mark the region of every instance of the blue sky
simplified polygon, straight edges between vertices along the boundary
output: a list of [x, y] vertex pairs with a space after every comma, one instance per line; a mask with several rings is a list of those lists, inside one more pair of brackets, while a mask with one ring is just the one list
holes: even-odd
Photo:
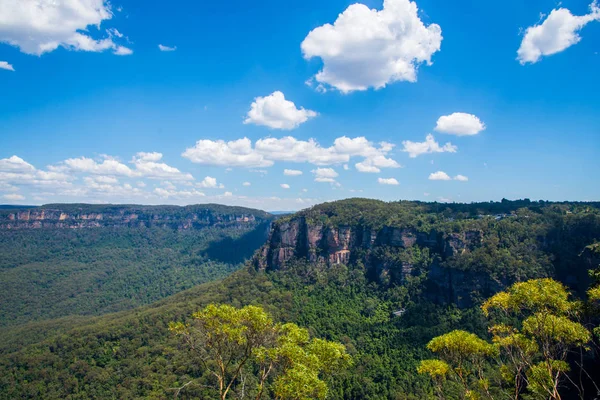
[[[600, 10], [590, 1], [505, 1], [501, 7], [491, 2], [423, 0], [364, 1], [362, 7], [348, 1], [238, 2], [173, 1], [168, 2], [80, 0], [46, 1], [32, 12], [33, 0], [2, 0], [0, 8], [0, 203], [100, 202], [159, 204], [186, 204], [214, 202], [275, 210], [295, 210], [320, 202], [356, 196], [394, 200], [401, 199], [463, 202], [523, 198], [554, 200], [600, 200], [600, 95]], [[161, 52], [159, 44], [174, 49]]]

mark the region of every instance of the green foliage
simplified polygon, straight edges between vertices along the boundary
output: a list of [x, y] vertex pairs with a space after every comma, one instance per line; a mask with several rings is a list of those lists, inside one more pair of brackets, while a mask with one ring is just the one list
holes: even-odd
[[[183, 337], [190, 349], [198, 354], [204, 368], [217, 378], [216, 391], [221, 399], [227, 398], [228, 394], [234, 391], [255, 396], [258, 400], [270, 389], [266, 386], [272, 381], [272, 390], [275, 398], [283, 400], [302, 399], [324, 399], [327, 394], [327, 385], [323, 378], [346, 368], [352, 363], [344, 345], [317, 338], [310, 339], [309, 332], [292, 323], [280, 325], [274, 323], [270, 316], [263, 308], [256, 306], [246, 306], [240, 309], [227, 305], [210, 304], [202, 310], [193, 314], [193, 323], [170, 322], [169, 330]], [[248, 375], [254, 371], [248, 366], [253, 362], [258, 365], [255, 378], [258, 382], [256, 389], [246, 386]]]
[[[217, 382], [195, 353], [169, 330], [169, 322], [179, 321], [174, 330], [183, 333], [198, 321], [189, 316], [211, 304], [228, 305], [239, 311], [248, 305], [261, 307], [276, 321], [289, 321], [292, 325], [275, 323], [279, 340], [253, 350], [243, 375], [234, 384], [234, 394], [259, 394], [261, 378], [271, 365], [276, 373], [266, 375], [263, 398], [303, 394], [307, 399], [322, 396], [338, 400], [427, 399], [436, 394], [448, 399], [486, 397], [502, 398], [518, 384], [523, 384], [520, 394], [535, 394], [523, 383], [530, 368], [523, 368], [521, 362], [509, 363], [509, 353], [522, 352], [535, 366], [543, 361], [539, 339], [523, 331], [523, 321], [539, 312], [531, 304], [527, 310], [489, 308], [493, 323], [490, 339], [482, 309], [472, 305], [518, 281], [551, 276], [573, 285], [581, 293], [587, 289], [589, 262], [580, 256], [585, 246], [600, 240], [600, 220], [596, 204], [530, 202], [526, 201], [470, 204], [385, 203], [360, 198], [318, 206], [297, 214], [328, 227], [347, 226], [408, 228], [433, 240], [431, 245], [406, 247], [386, 244], [353, 254], [349, 265], [327, 265], [294, 259], [284, 270], [265, 273], [245, 268], [220, 281], [204, 283], [142, 307], [101, 316], [69, 316], [58, 319], [33, 321], [0, 331], [0, 353], [0, 399], [169, 399], [176, 394], [182, 399], [218, 397], [213, 388]], [[144, 283], [130, 291], [132, 299], [152, 292], [152, 282], [160, 282], [177, 268], [157, 268], [167, 260], [176, 261], [183, 280], [206, 279], [202, 272], [209, 260], [218, 264], [206, 269], [218, 276], [222, 264], [237, 265], [238, 250], [253, 247], [239, 245], [233, 226], [220, 226], [218, 232], [203, 228], [190, 234], [167, 225], [167, 229], [155, 226], [143, 229], [102, 229], [114, 236], [113, 242], [89, 229], [82, 234], [71, 231], [56, 239], [69, 245], [48, 245], [54, 238], [5, 235], [7, 254], [13, 237], [24, 265], [60, 257], [76, 257], [85, 269], [97, 261], [96, 268], [102, 270], [102, 254], [110, 254], [117, 266], [102, 283], [103, 293], [111, 293], [109, 280], [135, 282], [145, 274]], [[431, 360], [432, 353], [425, 347], [433, 338], [460, 329], [478, 336], [461, 369], [451, 362]], [[548, 307], [548, 313], [577, 324], [581, 306], [567, 297], [567, 308]], [[150, 268], [131, 269], [126, 279], [118, 275], [120, 260], [134, 261], [144, 256], [157, 272], [148, 272]], [[45, 296], [45, 316], [52, 318], [70, 309], [59, 298]], [[341, 343], [354, 362], [346, 368], [329, 369], [331, 358], [340, 360]], [[36, 278], [32, 286], [21, 285], [20, 293], [43, 293], [49, 283]], [[450, 237], [466, 243], [455, 252], [438, 239]], [[91, 298], [111, 303], [112, 299], [90, 288]], [[88, 287], [66, 268], [59, 275]], [[466, 371], [467, 391], [456, 377], [456, 371]], [[481, 238], [467, 243], [467, 232]], [[499, 355], [485, 355], [491, 345]], [[440, 297], [442, 291], [453, 293], [453, 297]], [[19, 322], [28, 321], [24, 310]], [[507, 213], [499, 220], [493, 216], [498, 213]], [[28, 312], [38, 305], [28, 302]], [[73, 303], [86, 308], [86, 301]], [[52, 285], [61, 282], [54, 275]], [[59, 292], [71, 290], [65, 284]], [[457, 301], [462, 295], [471, 301]], [[468, 344], [471, 336], [461, 336]], [[323, 369], [315, 376], [314, 367]], [[406, 265], [414, 267], [406, 274]]]
[[417, 372], [421, 374], [426, 374], [430, 375], [433, 379], [440, 378], [444, 378], [449, 374], [450, 366], [445, 362], [440, 360], [434, 359], [430, 359], [428, 360], [422, 360], [418, 368]]
[[[152, 302], [208, 281], [220, 278], [238, 269], [264, 241], [267, 226], [263, 224], [249, 224], [244, 226], [214, 226], [201, 229], [175, 230], [169, 228], [109, 227], [74, 229], [59, 228], [27, 229], [8, 231], [0, 229], [0, 327], [8, 326], [72, 315], [96, 315], [129, 309]], [[223, 242], [236, 248], [237, 258], [232, 258], [230, 247], [224, 248]]]

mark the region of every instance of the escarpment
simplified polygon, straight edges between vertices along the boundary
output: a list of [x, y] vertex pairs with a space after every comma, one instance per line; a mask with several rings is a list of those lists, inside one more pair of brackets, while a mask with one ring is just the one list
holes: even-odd
[[[255, 268], [263, 271], [292, 270], [296, 262], [307, 262], [321, 268], [328, 268], [337, 264], [363, 268], [369, 280], [383, 286], [402, 285], [419, 276], [424, 295], [437, 302], [456, 304], [464, 308], [503, 289], [516, 281], [548, 276], [558, 277], [575, 290], [583, 290], [590, 263], [580, 256], [582, 250], [576, 243], [596, 240], [600, 235], [597, 220], [594, 230], [590, 230], [590, 216], [583, 213], [577, 215], [557, 208], [552, 210], [552, 218], [516, 203], [505, 203], [501, 213], [492, 214], [473, 205], [441, 206], [407, 202], [387, 203], [357, 199], [324, 204], [279, 220], [273, 224], [267, 243], [256, 253], [253, 262]], [[586, 232], [587, 239], [574, 242], [570, 238], [573, 232]]]
[[184, 230], [201, 228], [211, 226], [238, 227], [243, 228], [263, 223], [268, 223], [272, 217], [267, 213], [257, 210], [247, 209], [240, 207], [229, 207], [217, 205], [204, 205], [180, 207], [172, 206], [115, 206], [111, 205], [105, 206], [88, 205], [84, 204], [76, 205], [61, 204], [21, 209], [10, 209], [0, 210], [0, 230], [58, 228], [74, 229], [87, 228], [112, 227], [158, 227]]
[[[472, 302], [468, 292], [474, 288], [481, 287], [489, 291], [501, 286], [489, 276], [457, 270], [444, 265], [446, 260], [474, 250], [482, 245], [484, 239], [482, 230], [468, 230], [463, 232], [446, 234], [435, 229], [420, 231], [414, 228], [386, 226], [377, 228], [362, 224], [333, 226], [325, 224], [308, 222], [306, 217], [299, 216], [290, 220], [274, 224], [267, 242], [259, 251], [253, 260], [256, 269], [269, 271], [285, 269], [295, 261], [303, 260], [326, 267], [337, 264], [347, 265], [361, 263], [365, 266], [367, 273], [372, 279], [384, 284], [403, 283], [410, 277], [428, 271], [430, 278], [428, 284], [431, 297], [444, 302], [448, 301], [467, 306]], [[413, 253], [416, 248], [421, 253], [425, 250], [429, 255], [426, 263], [415, 259]]]

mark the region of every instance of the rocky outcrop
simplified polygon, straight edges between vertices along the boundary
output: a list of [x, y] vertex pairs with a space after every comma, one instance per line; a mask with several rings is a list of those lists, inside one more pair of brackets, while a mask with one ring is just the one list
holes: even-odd
[[378, 229], [359, 224], [352, 226], [332, 226], [308, 222], [304, 216], [300, 215], [291, 219], [274, 224], [267, 242], [254, 257], [254, 268], [267, 271], [285, 269], [292, 261], [303, 260], [326, 267], [337, 264], [350, 264], [361, 261], [367, 270], [367, 275], [381, 283], [400, 283], [410, 276], [420, 272], [417, 267], [410, 262], [387, 258], [381, 254], [417, 247], [429, 249], [433, 261], [427, 266], [433, 299], [445, 302], [449, 301], [461, 305], [468, 305], [471, 301], [470, 291], [480, 289], [485, 292], [498, 290], [500, 285], [484, 274], [479, 274], [456, 270], [442, 266], [444, 260], [473, 250], [483, 244], [483, 232], [479, 230], [469, 230], [459, 233], [444, 234], [436, 231], [419, 231], [413, 228], [385, 226]]
[[25, 209], [18, 209], [0, 210], [0, 230], [58, 228], [73, 229], [107, 227], [161, 227], [184, 230], [189, 229], [198, 229], [208, 226], [234, 226], [245, 227], [254, 225], [272, 219], [269, 214], [256, 210], [219, 206], [218, 208], [209, 206], [205, 207], [197, 206], [184, 207], [146, 206], [109, 206], [103, 207], [87, 205], [76, 207], [69, 205], [55, 205]]

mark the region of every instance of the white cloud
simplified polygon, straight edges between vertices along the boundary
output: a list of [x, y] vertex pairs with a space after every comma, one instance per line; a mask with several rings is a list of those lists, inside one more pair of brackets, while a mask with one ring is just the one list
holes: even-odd
[[229, 197], [233, 196], [233, 193], [228, 191], [226, 192], [224, 192], [222, 196], [227, 197]]
[[431, 66], [431, 58], [434, 53], [440, 50], [442, 38], [440, 25], [434, 24], [425, 26], [419, 17], [417, 4], [408, 0], [384, 0], [382, 10], [369, 9], [366, 5], [357, 3], [349, 6], [337, 19], [333, 25], [326, 24], [316, 28], [310, 32], [301, 44], [302, 53], [307, 60], [317, 56], [323, 60], [323, 67], [313, 78], [321, 84], [329, 85], [345, 93], [357, 90], [366, 90], [370, 87], [380, 88], [397, 81], [416, 82], [418, 66], [424, 63]]
[[0, 183], [18, 185], [51, 186], [57, 187], [62, 186], [69, 186], [71, 177], [61, 172], [38, 170], [32, 165], [15, 155], [8, 158], [0, 159]]
[[303, 172], [299, 170], [285, 169], [284, 170], [284, 175], [289, 176], [299, 176], [303, 174]]
[[13, 193], [11, 194], [6, 194], [2, 196], [3, 199], [11, 201], [16, 201], [23, 200], [26, 198], [22, 195]]
[[376, 146], [364, 137], [351, 138], [341, 137], [335, 140], [333, 146], [323, 148], [314, 138], [306, 141], [297, 139], [291, 136], [280, 138], [273, 138], [269, 137], [257, 140], [254, 146], [248, 138], [227, 142], [222, 141], [202, 140], [198, 141], [195, 146], [187, 149], [182, 155], [193, 162], [207, 165], [253, 167], [268, 167], [273, 165], [275, 161], [283, 161], [301, 163], [305, 162], [316, 165], [322, 166], [346, 163], [353, 157], [363, 157], [362, 163], [367, 167], [384, 168], [396, 168], [401, 167], [397, 162], [386, 156], [395, 146], [385, 141]]
[[334, 178], [338, 177], [338, 174], [334, 169], [330, 168], [318, 168], [316, 169], [311, 171], [315, 176], [315, 182], [322, 182], [335, 183], [335, 179]]
[[378, 173], [382, 171], [379, 168], [369, 164], [365, 162], [361, 162], [355, 164], [356, 169], [360, 172], [369, 173]]
[[88, 173], [103, 175], [115, 175], [132, 177], [136, 175], [128, 166], [114, 159], [106, 159], [101, 162], [98, 162], [93, 159], [84, 157], [83, 156], [78, 158], [71, 158], [63, 161], [60, 165], [51, 167], [51, 170], [60, 171], [68, 171]]
[[329, 165], [347, 161], [349, 159], [348, 155], [337, 153], [333, 147], [325, 148], [321, 147], [318, 142], [313, 139], [306, 141], [299, 140], [290, 136], [279, 139], [273, 138], [258, 139], [255, 146], [257, 151], [272, 160], [280, 161], [301, 162], [307, 162], [317, 165]]
[[35, 167], [25, 161], [19, 157], [14, 155], [9, 158], [4, 159], [0, 159], [0, 171], [4, 172], [8, 171], [11, 172], [31, 172], [35, 171]]
[[2, 69], [12, 71], [14, 72], [15, 71], [14, 66], [5, 61], [0, 61], [0, 69]]
[[251, 183], [249, 182], [243, 182], [243, 183], [242, 185], [246, 187], [247, 187], [251, 186]]
[[388, 185], [399, 185], [399, 182], [394, 178], [378, 178], [378, 182], [379, 184]]
[[174, 51], [178, 48], [176, 46], [170, 47], [165, 45], [159, 44], [158, 47], [162, 52], [169, 52]]
[[179, 199], [186, 199], [198, 197], [204, 197], [205, 195], [204, 193], [196, 190], [186, 190], [178, 191], [173, 189], [155, 188], [153, 193], [157, 195], [161, 198], [165, 198], [172, 199], [170, 198]]
[[203, 180], [203, 181], [197, 184], [198, 187], [207, 188], [224, 188], [224, 184], [218, 184], [216, 178], [208, 176], [206, 176]]
[[445, 180], [443, 181], [451, 180], [450, 176], [446, 173], [442, 171], [438, 171], [434, 173], [432, 173], [430, 174], [428, 179], [431, 180]]
[[92, 178], [94, 180], [99, 183], [110, 184], [114, 184], [118, 183], [118, 179], [117, 179], [114, 177], [110, 176], [106, 176], [100, 175], [101, 176], [96, 176]]
[[116, 30], [107, 30], [105, 38], [93, 39], [88, 28], [92, 26], [99, 29], [103, 22], [112, 18], [113, 14], [109, 2], [105, 0], [72, 0], [64, 1], [42, 0], [2, 0], [0, 4], [0, 41], [19, 48], [23, 52], [28, 54], [39, 55], [56, 50], [60, 46], [70, 50], [81, 51], [99, 52], [111, 49], [116, 54], [124, 54], [131, 50], [117, 44], [113, 39], [120, 36], [115, 34]]
[[162, 160], [162, 154], [155, 152], [151, 153], [139, 152], [132, 158], [131, 163], [135, 168], [133, 169], [110, 156], [104, 156], [105, 160], [99, 161], [85, 157], [73, 158], [65, 160], [57, 165], [49, 167], [51, 171], [61, 172], [86, 173], [98, 175], [134, 177], [144, 177], [154, 179], [168, 179], [185, 181], [194, 179], [192, 175], [188, 173], [183, 173], [178, 169], [158, 161]]
[[425, 142], [402, 141], [403, 147], [402, 151], [409, 153], [409, 157], [414, 158], [422, 154], [447, 152], [454, 153], [457, 151], [457, 147], [448, 142], [441, 147], [435, 140], [432, 134], [427, 134]]
[[527, 28], [520, 47], [517, 52], [517, 60], [523, 65], [529, 63], [537, 63], [542, 57], [558, 53], [579, 42], [581, 38], [578, 33], [582, 28], [590, 22], [600, 20], [600, 8], [595, 0], [590, 6], [590, 13], [582, 16], [574, 16], [568, 9], [564, 8], [554, 9], [542, 23]]
[[458, 174], [460, 175], [456, 175], [453, 179], [457, 181], [461, 181], [465, 182], [469, 180], [468, 177]]
[[182, 173], [179, 169], [160, 162], [163, 156], [161, 153], [154, 152], [150, 153], [143, 152], [139, 152], [133, 158], [131, 162], [135, 167], [135, 173], [140, 176], [155, 179], [161, 179], [166, 178], [174, 180], [186, 180], [190, 181], [194, 179], [192, 175], [188, 173]]
[[114, 51], [113, 54], [121, 56], [124, 56], [133, 54], [133, 50], [123, 46], [117, 46]]
[[288, 184], [280, 184], [280, 187], [284, 189], [290, 189], [290, 185]]
[[344, 170], [349, 170], [349, 168], [348, 164], [344, 164], [343, 167]]
[[296, 128], [301, 124], [318, 115], [315, 111], [309, 110], [302, 108], [298, 109], [293, 102], [286, 100], [284, 94], [278, 90], [269, 95], [264, 97], [256, 97], [246, 118], [243, 124], [253, 124], [266, 126], [275, 129], [291, 130]]
[[239, 167], [267, 167], [273, 165], [273, 161], [265, 159], [263, 155], [256, 152], [252, 146], [252, 142], [247, 138], [226, 142], [222, 140], [213, 141], [211, 140], [200, 140], [196, 142], [195, 146], [187, 149], [181, 155], [195, 163], [208, 165]]
[[453, 134], [459, 136], [464, 136], [475, 135], [486, 129], [486, 126], [477, 116], [470, 114], [460, 112], [456, 112], [446, 116], [442, 116], [437, 120], [437, 124], [435, 128], [436, 131], [449, 134]]

